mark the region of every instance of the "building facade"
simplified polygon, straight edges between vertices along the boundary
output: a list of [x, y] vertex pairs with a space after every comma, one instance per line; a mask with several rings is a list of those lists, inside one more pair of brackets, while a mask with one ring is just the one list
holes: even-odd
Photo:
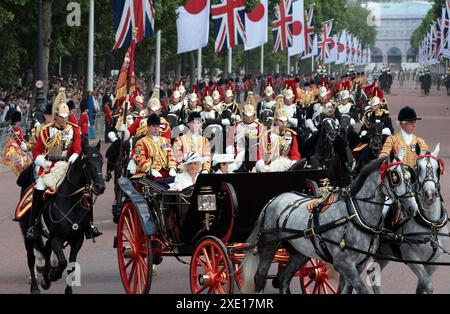
[[410, 44], [410, 40], [413, 33], [420, 25], [423, 19], [432, 6], [431, 1], [403, 0], [401, 1], [363, 1], [361, 5], [371, 11], [371, 15], [368, 19], [368, 23], [373, 23], [377, 30], [377, 34], [375, 48], [371, 50], [372, 63], [381, 63], [398, 64], [417, 61], [417, 57]]

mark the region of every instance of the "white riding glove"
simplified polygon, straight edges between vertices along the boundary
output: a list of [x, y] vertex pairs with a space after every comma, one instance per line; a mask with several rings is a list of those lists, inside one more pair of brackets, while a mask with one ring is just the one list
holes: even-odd
[[204, 174], [208, 174], [209, 173], [208, 170], [202, 170], [201, 173]]
[[46, 168], [47, 166], [46, 160], [44, 156], [43, 155], [39, 155], [35, 160], [35, 165], [41, 167]]
[[25, 142], [22, 142], [20, 146], [22, 150], [26, 152], [28, 150], [27, 145]]
[[154, 169], [151, 169], [151, 174], [153, 177], [158, 178], [162, 177], [161, 173], [158, 171]]
[[78, 154], [74, 153], [70, 156], [70, 157], [68, 161], [69, 164], [71, 164], [76, 161], [76, 160], [79, 156]]
[[350, 125], [353, 126], [357, 123], [355, 121], [352, 117], [350, 120]]
[[265, 168], [265, 164], [264, 160], [260, 159], [261, 160], [258, 160], [255, 166], [258, 173], [259, 172], [266, 172]]
[[367, 132], [368, 131], [365, 130], [361, 131], [360, 137], [365, 137], [363, 136], [367, 135]]
[[382, 131], [382, 135], [385, 135], [390, 136], [391, 134], [391, 132], [389, 128], [384, 128]]
[[316, 132], [318, 131], [316, 127], [314, 125], [313, 121], [310, 119], [309, 119], [305, 121], [305, 126], [308, 127], [311, 131]]
[[131, 159], [129, 163], [128, 162], [127, 170], [129, 170], [130, 174], [134, 175], [136, 173], [137, 169], [136, 163], [135, 163], [134, 159]]
[[171, 177], [175, 177], [177, 174], [176, 170], [172, 168], [171, 168], [169, 172], [169, 174]]
[[121, 123], [118, 129], [118, 131], [123, 132], [124, 132], [128, 129], [126, 125], [122, 123], [122, 125]]
[[296, 127], [298, 126], [298, 119], [296, 118], [288, 118], [288, 121], [291, 126]]
[[108, 133], [108, 137], [111, 142], [115, 142], [118, 138], [115, 132], [111, 131]]
[[222, 119], [221, 122], [222, 125], [225, 126], [230, 126], [231, 124], [229, 119]]

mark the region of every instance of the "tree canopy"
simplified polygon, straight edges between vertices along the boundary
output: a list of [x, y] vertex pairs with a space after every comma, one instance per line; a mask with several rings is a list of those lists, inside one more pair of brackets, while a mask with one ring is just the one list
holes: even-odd
[[[87, 49], [89, 0], [42, 0], [46, 4], [47, 16], [51, 16], [51, 25], [48, 36], [48, 75], [57, 75], [59, 71], [59, 62], [61, 57], [63, 74], [75, 74], [85, 76], [87, 60]], [[0, 38], [5, 48], [0, 56], [0, 86], [10, 86], [16, 84], [19, 77], [26, 71], [36, 69], [37, 1], [31, 0], [3, 0], [0, 4]], [[333, 34], [345, 29], [359, 37], [364, 45], [373, 46], [376, 34], [375, 28], [367, 26], [366, 19], [370, 12], [356, 4], [349, 4], [344, 0], [305, 0], [305, 8], [315, 2], [315, 13], [314, 18], [316, 33], [320, 32], [322, 22], [334, 18]], [[175, 75], [193, 73], [196, 61], [195, 52], [187, 53], [181, 56], [177, 55], [176, 7], [186, 4], [186, 0], [157, 0], [155, 28], [162, 31], [161, 69], [163, 76], [171, 72]], [[112, 69], [120, 69], [125, 49], [112, 50], [114, 43], [114, 25], [111, 0], [95, 0], [95, 74], [108, 75]], [[136, 73], [152, 76], [155, 54], [155, 37], [146, 39], [137, 45], [136, 54]], [[260, 49], [244, 52], [243, 45], [233, 48], [233, 71], [243, 68], [254, 74], [259, 73], [259, 63]], [[267, 72], [274, 72], [278, 66], [283, 67], [286, 62], [286, 53], [272, 54], [273, 40], [270, 28], [278, 1], [269, 0], [269, 41], [265, 48], [265, 68]], [[209, 45], [203, 49], [203, 67], [210, 71], [214, 69], [224, 69], [226, 62], [226, 53], [217, 55], [214, 51], [214, 39], [211, 20]], [[68, 12], [67, 7], [69, 2], [79, 3], [81, 10], [81, 26], [68, 26], [67, 21]], [[246, 10], [250, 11], [258, 4], [259, 0], [248, 0]]]

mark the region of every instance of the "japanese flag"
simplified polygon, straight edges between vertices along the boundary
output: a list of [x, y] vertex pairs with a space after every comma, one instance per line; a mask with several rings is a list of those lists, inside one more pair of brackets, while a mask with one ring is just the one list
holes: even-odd
[[267, 30], [268, 26], [268, 0], [261, 0], [260, 4], [250, 13], [246, 13], [245, 18], [245, 23], [246, 41], [244, 44], [244, 49], [248, 50], [264, 45], [268, 40], [268, 34]]
[[208, 42], [209, 34], [210, 0], [189, 0], [185, 6], [178, 7], [176, 11], [178, 15], [177, 22], [178, 52], [179, 54], [199, 49], [206, 46]]

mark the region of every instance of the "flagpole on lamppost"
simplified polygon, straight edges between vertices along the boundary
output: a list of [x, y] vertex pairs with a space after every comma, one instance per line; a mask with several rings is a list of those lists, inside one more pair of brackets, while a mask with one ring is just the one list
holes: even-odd
[[286, 73], [289, 77], [290, 73], [290, 60], [289, 51], [287, 54], [287, 73]]
[[228, 51], [228, 70], [227, 77], [230, 76], [231, 76], [232, 70], [232, 48], [229, 48]]
[[158, 30], [156, 34], [156, 59], [155, 78], [155, 85], [160, 85], [160, 76], [161, 56], [161, 30]]
[[45, 100], [46, 98], [44, 94], [43, 70], [43, 39], [42, 35], [43, 31], [43, 4], [42, 0], [37, 0], [38, 8], [37, 43], [37, 57], [36, 64], [37, 62], [36, 75], [36, 83], [35, 81], [36, 91], [35, 98], [36, 98], [34, 111], [35, 115], [39, 122], [44, 123]]
[[197, 78], [198, 82], [200, 82], [202, 78], [202, 48], [199, 48], [197, 52]]
[[[88, 42], [88, 54], [87, 77], [87, 92], [89, 109], [88, 114], [90, 123], [93, 124], [94, 102], [93, 96], [94, 88], [93, 78], [94, 74], [94, 0], [89, 0], [89, 19]], [[94, 136], [95, 139], [95, 135]]]
[[260, 73], [263, 74], [264, 72], [264, 45], [261, 45], [261, 54], [260, 58], [261, 56], [260, 65]]

